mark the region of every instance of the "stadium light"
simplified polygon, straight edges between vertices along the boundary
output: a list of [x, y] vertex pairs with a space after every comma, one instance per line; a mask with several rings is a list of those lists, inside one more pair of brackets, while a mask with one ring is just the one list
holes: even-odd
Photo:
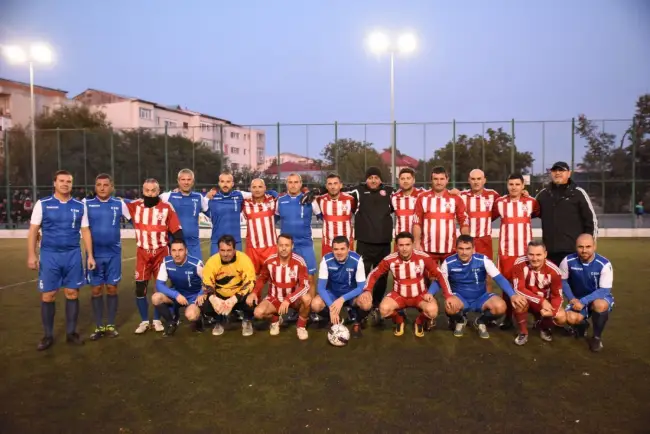
[[28, 63], [29, 67], [30, 83], [31, 123], [30, 121], [31, 135], [32, 179], [32, 190], [33, 204], [38, 200], [37, 193], [36, 149], [35, 128], [35, 111], [34, 84], [34, 63], [45, 64], [49, 64], [53, 62], [53, 51], [47, 44], [41, 43], [33, 43], [28, 50], [18, 45], [2, 46], [2, 54], [10, 64], [19, 64]]
[[394, 105], [394, 62], [395, 54], [399, 53], [406, 54], [411, 53], [417, 49], [417, 39], [415, 35], [411, 33], [401, 34], [394, 42], [387, 34], [377, 31], [370, 34], [367, 39], [367, 45], [371, 52], [377, 55], [380, 55], [386, 52], [390, 54], [390, 113], [391, 131], [390, 135], [391, 153], [391, 169], [392, 185], [396, 186], [396, 151], [395, 134], [394, 130], [395, 126]]

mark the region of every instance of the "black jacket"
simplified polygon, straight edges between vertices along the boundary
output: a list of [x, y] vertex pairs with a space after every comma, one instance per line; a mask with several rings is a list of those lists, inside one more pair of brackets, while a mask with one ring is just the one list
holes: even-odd
[[362, 242], [373, 244], [383, 244], [392, 242], [393, 226], [391, 196], [394, 191], [393, 187], [382, 184], [377, 190], [372, 190], [364, 183], [350, 189], [346, 189], [348, 194], [353, 195], [357, 201], [357, 209], [354, 224], [355, 239]]
[[558, 252], [567, 253], [574, 252], [577, 237], [584, 232], [597, 236], [597, 217], [587, 192], [570, 179], [568, 184], [562, 185], [550, 184], [540, 191], [536, 199], [540, 205], [543, 235], [543, 240], [549, 252]]

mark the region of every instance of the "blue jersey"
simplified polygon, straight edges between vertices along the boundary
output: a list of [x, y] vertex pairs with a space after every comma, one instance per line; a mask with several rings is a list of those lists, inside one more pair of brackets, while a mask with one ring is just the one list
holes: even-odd
[[61, 201], [54, 196], [49, 196], [37, 201], [33, 209], [31, 219], [31, 224], [41, 226], [42, 235], [40, 247], [42, 251], [58, 252], [69, 251], [80, 248], [80, 228], [89, 226], [87, 216], [84, 210], [84, 203], [72, 198], [65, 202]]
[[120, 225], [122, 216], [130, 221], [130, 216], [127, 205], [121, 200], [111, 197], [109, 197], [105, 202], [96, 197], [91, 199], [84, 199], [85, 207], [92, 238], [93, 250], [93, 255], [98, 258], [110, 257], [117, 255], [121, 255], [121, 236]]
[[329, 253], [324, 256], [321, 261], [318, 279], [318, 293], [328, 306], [335, 300], [340, 297], [344, 298], [346, 302], [351, 300], [361, 294], [366, 281], [365, 271], [363, 261], [360, 255], [356, 252], [350, 251], [347, 258], [344, 262], [339, 262], [335, 257], [333, 253]]
[[562, 276], [563, 282], [568, 283], [569, 289], [566, 284], [562, 286], [569, 299], [578, 298], [583, 304], [587, 304], [598, 298], [602, 298], [611, 291], [613, 283], [613, 270], [610, 261], [597, 253], [590, 263], [583, 263], [576, 252], [564, 258], [560, 265], [560, 271]]
[[494, 279], [504, 292], [511, 296], [514, 296], [514, 291], [509, 283], [500, 273], [492, 261], [483, 254], [474, 254], [470, 260], [465, 263], [461, 261], [457, 253], [443, 260], [440, 269], [441, 272], [449, 282], [451, 292], [459, 295], [464, 299], [468, 301], [472, 301], [477, 299], [487, 293], [487, 284], [486, 280], [488, 275]]
[[177, 214], [183, 229], [183, 235], [187, 244], [196, 244], [199, 240], [199, 212], [208, 212], [208, 199], [197, 192], [191, 192], [187, 195], [180, 192], [168, 192], [161, 194], [161, 200], [172, 204]]
[[[198, 296], [202, 289], [203, 264], [201, 260], [190, 256], [187, 257], [184, 263], [180, 265], [176, 264], [171, 256], [166, 256], [161, 265], [157, 276], [156, 285], [156, 289], [166, 295], [173, 300], [180, 294], [189, 300], [194, 299]], [[171, 280], [172, 288], [166, 287], [167, 280]]]
[[292, 235], [295, 243], [303, 244], [308, 243], [313, 243], [311, 224], [313, 215], [318, 215], [322, 213], [316, 201], [304, 205], [300, 203], [304, 193], [301, 193], [296, 196], [284, 195], [279, 197], [276, 209], [276, 221], [279, 221], [281, 226], [281, 232]]
[[250, 197], [250, 193], [244, 193], [240, 191], [232, 191], [227, 194], [219, 192], [208, 202], [208, 213], [211, 219], [212, 227], [211, 242], [216, 243], [222, 235], [230, 235], [234, 237], [237, 243], [241, 243], [241, 221], [240, 217], [244, 198]]

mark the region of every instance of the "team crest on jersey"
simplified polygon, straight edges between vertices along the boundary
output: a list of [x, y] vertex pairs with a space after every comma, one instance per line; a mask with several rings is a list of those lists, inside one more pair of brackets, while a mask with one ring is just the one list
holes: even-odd
[[527, 205], [526, 204], [522, 204], [522, 209], [525, 213], [529, 213], [529, 210]]
[[542, 275], [544, 276], [540, 276], [540, 278], [537, 283], [539, 288], [542, 289], [550, 285], [551, 281], [551, 276], [549, 275]]
[[483, 198], [482, 202], [483, 202], [484, 207], [489, 209], [490, 208], [491, 208], [493, 204], [493, 200], [490, 198]]
[[289, 276], [289, 277], [293, 279], [297, 278], [297, 273], [294, 271], [292, 270], [288, 272]]
[[415, 267], [415, 272], [419, 274], [420, 273], [422, 272], [422, 267], [418, 266]]

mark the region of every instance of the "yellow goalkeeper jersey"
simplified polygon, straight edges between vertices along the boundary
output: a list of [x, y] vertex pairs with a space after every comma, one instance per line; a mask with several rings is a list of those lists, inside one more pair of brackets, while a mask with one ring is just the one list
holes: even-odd
[[218, 253], [210, 257], [203, 268], [203, 281], [204, 285], [213, 287], [217, 293], [223, 297], [228, 298], [236, 294], [241, 295], [245, 295], [251, 292], [254, 286], [256, 276], [254, 267], [250, 258], [243, 252], [237, 251], [232, 261], [228, 263], [223, 263], [221, 257]]

